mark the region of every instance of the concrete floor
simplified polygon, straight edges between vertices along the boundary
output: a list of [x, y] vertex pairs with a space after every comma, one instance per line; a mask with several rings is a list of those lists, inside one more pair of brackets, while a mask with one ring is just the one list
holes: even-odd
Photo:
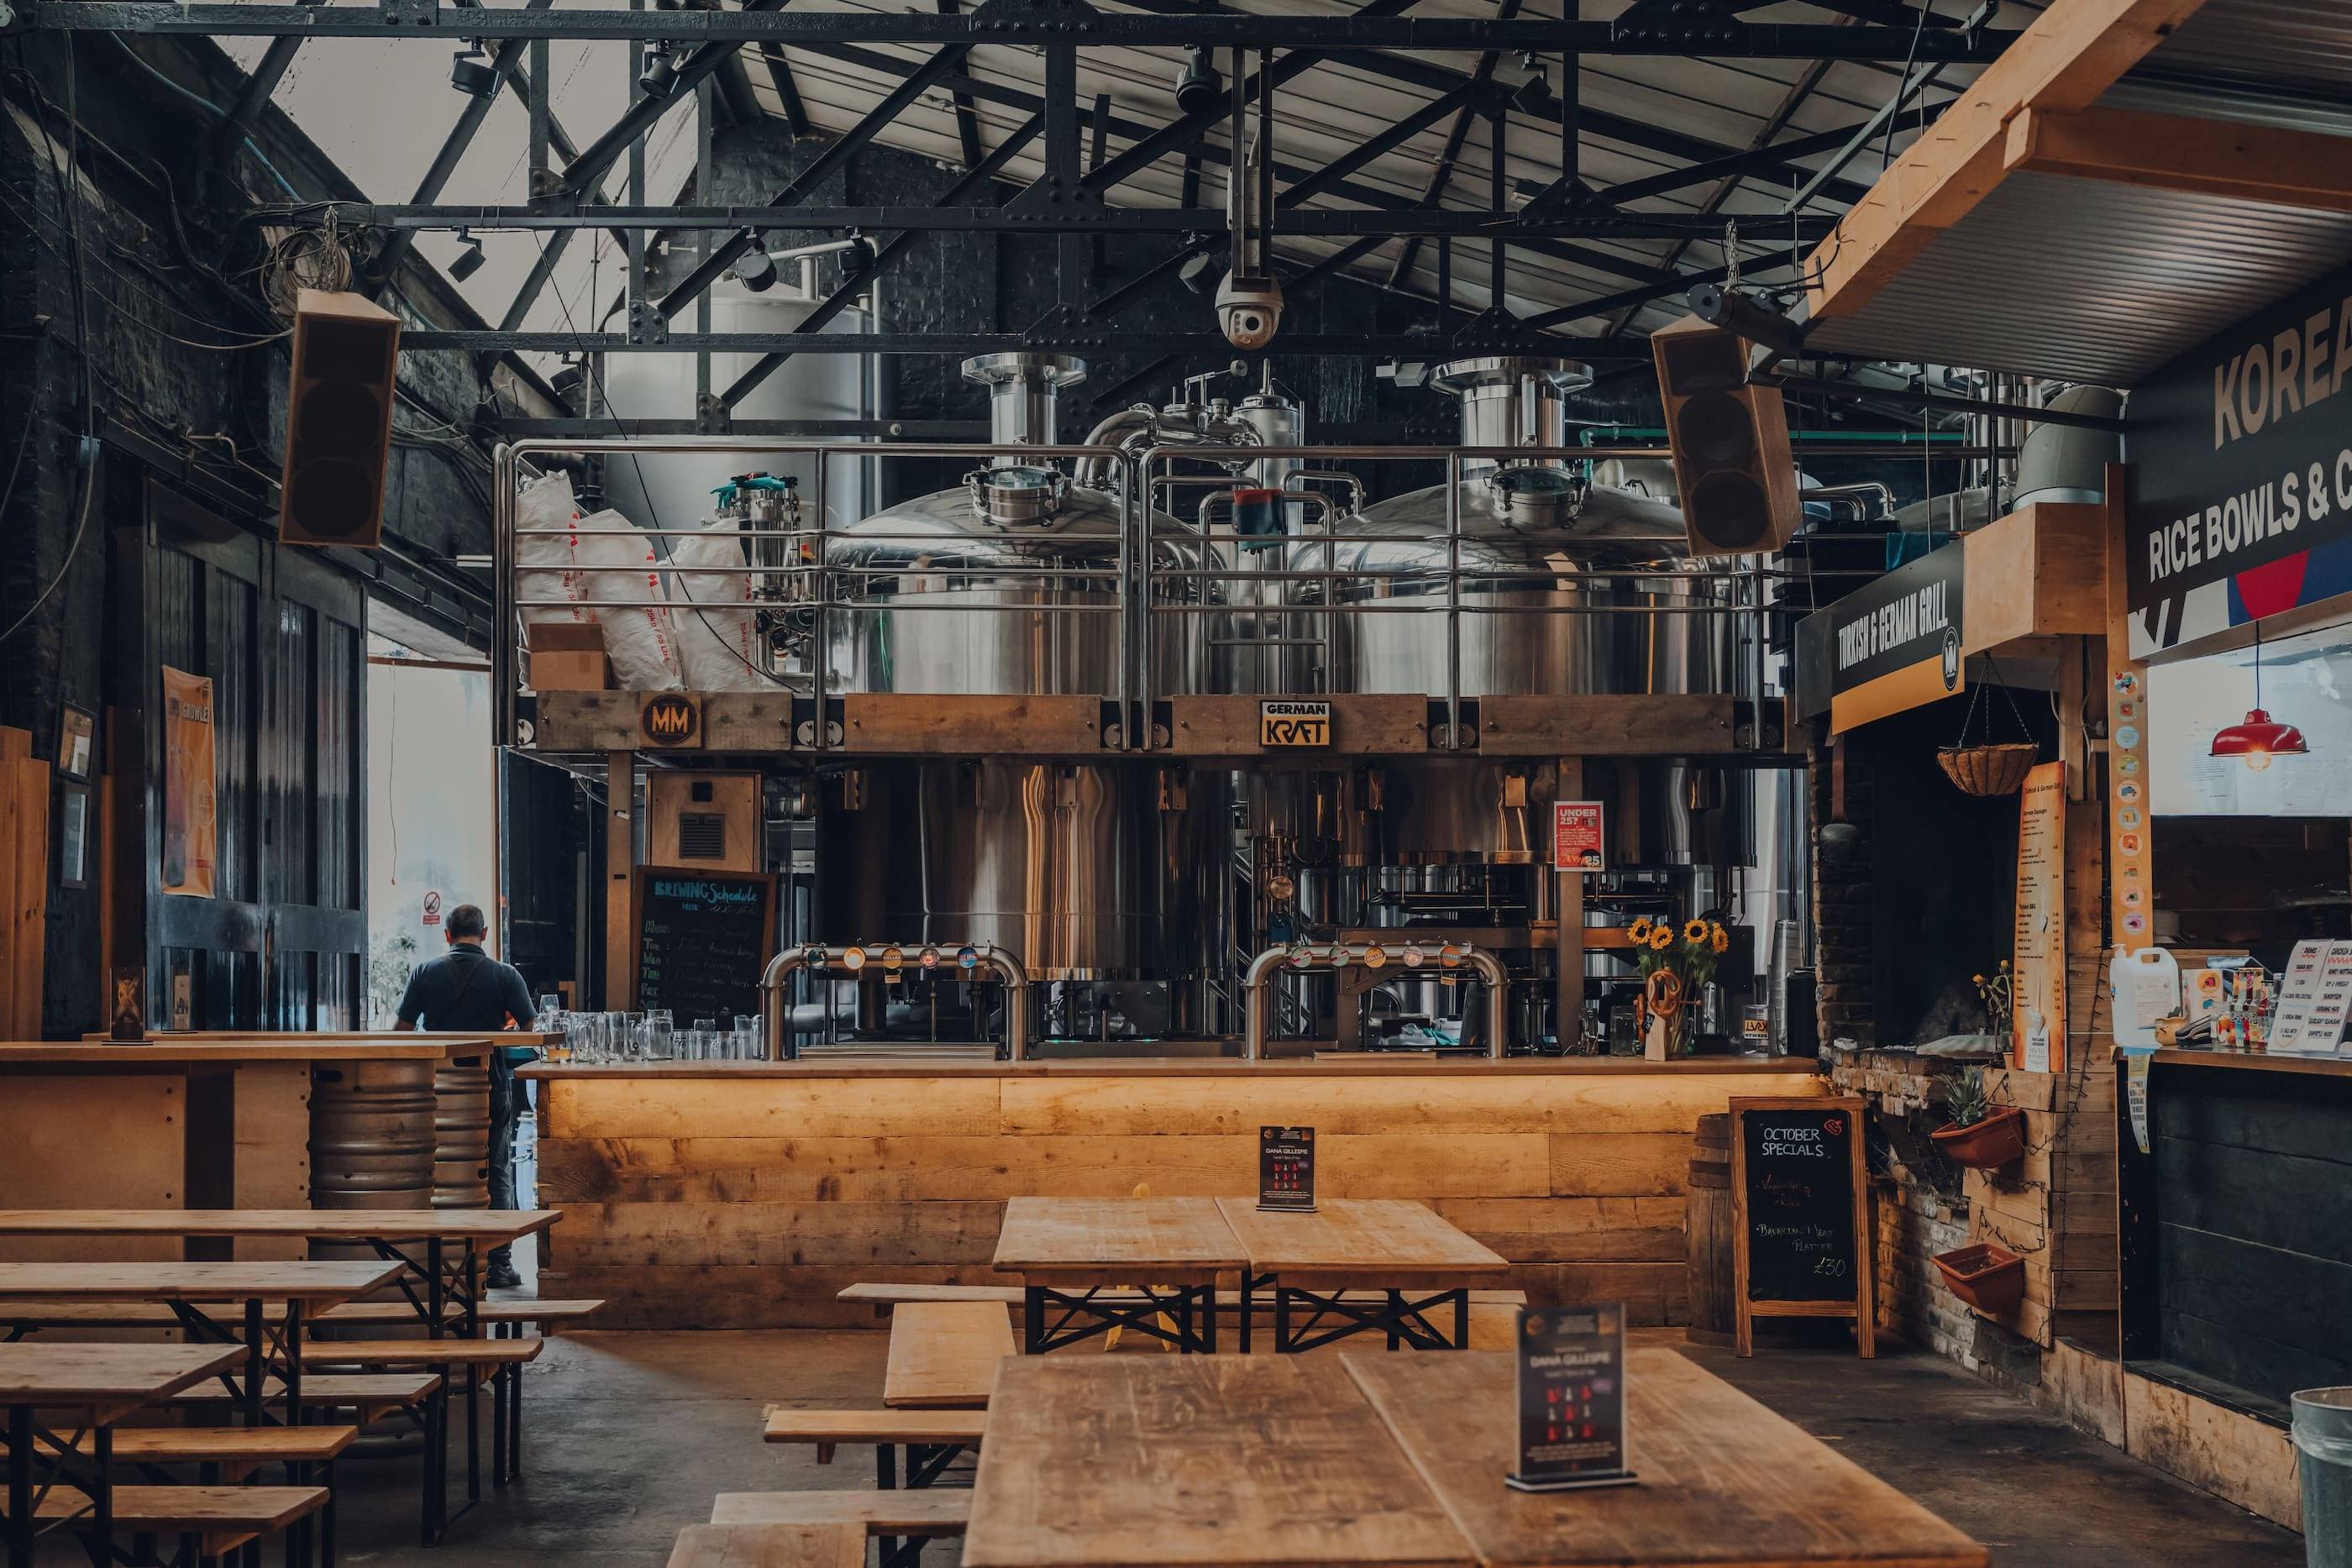
[[[809, 1449], [768, 1449], [757, 1437], [763, 1403], [872, 1404], [880, 1386], [887, 1340], [880, 1333], [782, 1332], [584, 1333], [561, 1338], [527, 1374], [527, 1478], [458, 1521], [443, 1547], [415, 1546], [414, 1461], [346, 1467], [342, 1561], [387, 1568], [460, 1568], [527, 1563], [592, 1568], [660, 1568], [678, 1528], [706, 1519], [716, 1491], [871, 1486], [871, 1449], [845, 1449], [833, 1467], [817, 1467]], [[2001, 1568], [2179, 1564], [2302, 1564], [2301, 1539], [2121, 1455], [1933, 1357], [1897, 1350], [1868, 1364], [1834, 1351], [1777, 1351], [1743, 1363], [1727, 1353], [1686, 1346], [1685, 1352], [1989, 1545]], [[943, 1568], [955, 1559], [944, 1542], [930, 1556]]]

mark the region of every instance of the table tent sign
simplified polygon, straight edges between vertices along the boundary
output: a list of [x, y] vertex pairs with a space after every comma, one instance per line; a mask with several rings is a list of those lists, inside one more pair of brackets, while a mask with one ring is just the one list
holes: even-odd
[[1257, 1207], [1263, 1211], [1315, 1212], [1315, 1132], [1310, 1126], [1262, 1125], [1259, 1155], [1260, 1193]]
[[1627, 1465], [1625, 1313], [1621, 1302], [1588, 1307], [1520, 1308], [1516, 1318], [1516, 1378], [1517, 1436], [1515, 1469], [1505, 1478], [1510, 1489], [1526, 1491], [1545, 1491], [1630, 1484], [1638, 1479]]

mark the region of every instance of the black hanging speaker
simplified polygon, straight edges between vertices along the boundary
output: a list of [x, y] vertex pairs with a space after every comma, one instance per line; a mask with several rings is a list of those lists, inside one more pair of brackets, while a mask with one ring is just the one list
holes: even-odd
[[1651, 340], [1687, 538], [1694, 554], [1769, 553], [1785, 546], [1801, 518], [1796, 476], [1780, 390], [1748, 384], [1748, 344], [1740, 336], [1690, 317], [1654, 332]]
[[379, 543], [397, 361], [400, 319], [358, 294], [305, 289], [299, 296], [293, 335], [279, 529], [281, 542], [372, 548]]

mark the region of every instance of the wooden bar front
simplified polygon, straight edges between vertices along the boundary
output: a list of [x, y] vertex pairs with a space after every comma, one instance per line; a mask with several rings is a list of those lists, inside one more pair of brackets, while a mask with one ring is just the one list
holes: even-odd
[[1142, 1183], [1158, 1197], [1255, 1195], [1259, 1126], [1315, 1125], [1320, 1195], [1421, 1199], [1515, 1265], [1507, 1280], [1537, 1301], [1622, 1300], [1637, 1325], [1685, 1321], [1684, 1211], [1694, 1127], [1737, 1095], [1816, 1093], [1821, 1082], [1810, 1060], [1701, 1059], [1668, 1063], [1588, 1058], [1496, 1062], [1053, 1061], [1021, 1063], [656, 1063], [626, 1067], [538, 1064], [521, 1071], [540, 1083], [539, 1200], [566, 1212], [540, 1276], [543, 1294], [606, 1299], [601, 1327], [875, 1326], [871, 1306], [835, 1300], [856, 1281], [1010, 1284], [991, 1267], [1005, 1199], [1021, 1196], [1125, 1197]]

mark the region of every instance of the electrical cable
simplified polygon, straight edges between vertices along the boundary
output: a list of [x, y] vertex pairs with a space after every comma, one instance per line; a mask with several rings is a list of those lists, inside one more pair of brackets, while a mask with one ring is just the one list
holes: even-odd
[[[107, 33], [108, 37], [145, 73], [175, 93], [206, 110], [216, 119], [226, 121], [230, 112], [171, 78], [142, 57], [118, 33]], [[299, 190], [275, 167], [248, 131], [241, 135], [242, 144], [294, 202], [301, 201]]]
[[[29, 623], [66, 580], [77, 559], [92, 514], [98, 476], [95, 441], [95, 392], [87, 303], [87, 276], [81, 266], [78, 70], [71, 31], [60, 32], [66, 56], [67, 141], [64, 160], [60, 163], [44, 114], [40, 116], [42, 138], [63, 209], [69, 214], [68, 234], [74, 263], [70, 282], [75, 315], [75, 333], [81, 379], [83, 431], [75, 456], [80, 465], [81, 495], [79, 516], [56, 573], [16, 620], [0, 633], [0, 643], [5, 643]], [[18, 43], [20, 64], [24, 45]]]

